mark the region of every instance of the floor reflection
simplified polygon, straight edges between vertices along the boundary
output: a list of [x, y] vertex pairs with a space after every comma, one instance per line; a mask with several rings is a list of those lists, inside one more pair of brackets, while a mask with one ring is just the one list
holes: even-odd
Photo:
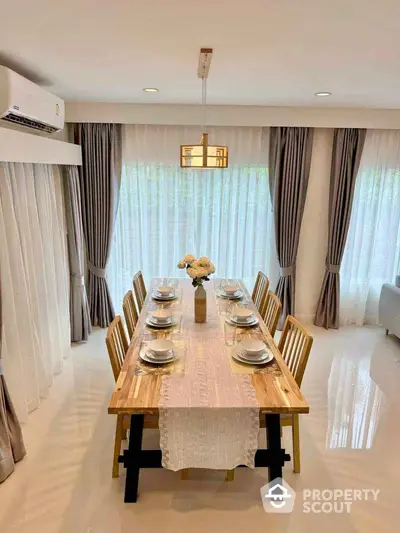
[[328, 426], [326, 447], [332, 449], [340, 448], [363, 449], [371, 448], [378, 423], [382, 402], [383, 393], [379, 387], [370, 377], [371, 358], [370, 354], [345, 353], [335, 356], [332, 365], [328, 383]]

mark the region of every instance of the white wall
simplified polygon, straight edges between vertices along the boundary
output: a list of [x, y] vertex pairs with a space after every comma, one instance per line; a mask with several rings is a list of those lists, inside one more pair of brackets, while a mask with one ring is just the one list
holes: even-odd
[[[400, 110], [336, 108], [306, 108], [284, 107], [238, 106], [207, 106], [207, 121], [209, 125], [220, 126], [306, 126], [322, 128], [349, 127], [384, 129], [400, 129]], [[66, 102], [66, 122], [98, 122], [173, 125], [197, 125], [203, 123], [203, 111], [201, 106], [189, 105], [157, 105], [122, 103]]]
[[61, 141], [46, 137], [32, 134], [13, 129], [0, 127], [0, 161], [5, 162], [37, 163], [50, 164], [58, 164], [63, 165], [67, 164], [74, 165], [82, 165], [81, 150], [79, 145]]
[[316, 128], [314, 132], [313, 150], [307, 195], [301, 230], [297, 262], [296, 297], [296, 316], [300, 319], [307, 322], [313, 320], [318, 300], [325, 268], [325, 258], [327, 250], [329, 189], [333, 134], [333, 129]]

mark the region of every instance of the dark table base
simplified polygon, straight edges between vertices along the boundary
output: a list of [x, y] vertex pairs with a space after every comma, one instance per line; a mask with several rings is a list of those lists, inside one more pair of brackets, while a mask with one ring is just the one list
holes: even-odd
[[[129, 446], [119, 458], [119, 462], [123, 464], [127, 471], [126, 474], [125, 495], [124, 502], [129, 503], [136, 502], [138, 498], [139, 474], [141, 468], [162, 468], [162, 457], [161, 450], [142, 450], [142, 443], [144, 420], [144, 415], [131, 415], [131, 420], [129, 442]], [[282, 478], [282, 469], [285, 462], [290, 461], [290, 457], [281, 446], [281, 437], [280, 414], [265, 414], [266, 424], [267, 449], [261, 449], [257, 450], [255, 458], [255, 467], [268, 467], [268, 474], [269, 482], [279, 477]]]

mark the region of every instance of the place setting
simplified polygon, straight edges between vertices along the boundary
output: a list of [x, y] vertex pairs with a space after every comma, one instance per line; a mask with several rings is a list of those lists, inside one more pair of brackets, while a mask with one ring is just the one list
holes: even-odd
[[241, 363], [255, 365], [264, 365], [272, 361], [274, 357], [272, 353], [268, 348], [264, 341], [257, 339], [244, 339], [235, 344], [231, 353], [233, 358], [237, 361]]
[[178, 338], [173, 340], [166, 338], [159, 338], [148, 341], [143, 337], [141, 343], [139, 353], [134, 372], [135, 375], [158, 374], [184, 373], [186, 354], [186, 342], [184, 338]]
[[[229, 352], [233, 366], [233, 370], [239, 373], [247, 372], [252, 369], [245, 368], [251, 366], [263, 367], [272, 361], [273, 361], [274, 357], [272, 352], [267, 345], [264, 340], [252, 338], [251, 337], [238, 340], [236, 327], [225, 324], [225, 343], [228, 347]], [[240, 362], [240, 365], [235, 364]]]
[[153, 300], [161, 302], [171, 302], [177, 299], [177, 292], [176, 287], [175, 287], [171, 285], [163, 285], [156, 287], [153, 291], [152, 296]]
[[173, 314], [171, 310], [163, 308], [158, 308], [153, 310], [149, 311], [145, 321], [146, 325], [151, 328], [158, 329], [167, 329], [179, 325], [179, 317]]
[[175, 360], [176, 354], [173, 341], [168, 339], [156, 339], [146, 343], [144, 347], [140, 352], [140, 358], [144, 361], [151, 364], [158, 365], [166, 364]]
[[228, 300], [241, 300], [244, 296], [244, 294], [240, 287], [237, 283], [231, 283], [222, 281], [220, 285], [219, 289], [216, 293], [217, 297]]
[[233, 326], [242, 327], [246, 328], [247, 327], [253, 327], [259, 323], [258, 318], [254, 315], [254, 311], [252, 309], [245, 307], [241, 307], [236, 305], [232, 307], [230, 315], [226, 317], [225, 321], [229, 324]]

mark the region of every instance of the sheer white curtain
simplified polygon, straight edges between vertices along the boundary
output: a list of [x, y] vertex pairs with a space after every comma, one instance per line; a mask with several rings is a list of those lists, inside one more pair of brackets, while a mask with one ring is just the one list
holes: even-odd
[[350, 226], [341, 271], [341, 323], [346, 324], [354, 323], [359, 325], [378, 322], [378, 306], [380, 290], [383, 283], [394, 282], [395, 277], [400, 271], [400, 131], [370, 130], [367, 135], [356, 183]]
[[216, 266], [216, 277], [243, 278], [251, 285], [258, 270], [264, 270], [275, 282], [278, 276], [278, 265], [275, 248], [272, 210], [269, 191], [267, 167], [268, 161], [268, 131], [260, 128], [208, 128], [211, 143], [216, 142], [229, 146], [229, 169], [193, 170], [179, 168], [179, 145], [199, 142], [201, 130], [196, 127], [164, 126], [140, 126], [130, 125], [125, 128], [123, 159], [123, 170], [119, 206], [112, 250], [107, 272], [107, 276], [115, 307], [119, 309], [125, 292], [131, 287], [134, 272], [141, 269], [147, 281], [154, 277], [174, 277], [186, 275], [176, 268], [177, 261], [187, 253], [209, 256]]
[[0, 168], [0, 265], [2, 284], [3, 312], [3, 358], [4, 372], [15, 408], [21, 421], [26, 421], [27, 413], [38, 407], [40, 400], [46, 396], [52, 383], [54, 374], [61, 372], [64, 358], [68, 355], [70, 348], [70, 331], [68, 297], [68, 267], [66, 252], [65, 227], [61, 177], [57, 166], [3, 163]]

